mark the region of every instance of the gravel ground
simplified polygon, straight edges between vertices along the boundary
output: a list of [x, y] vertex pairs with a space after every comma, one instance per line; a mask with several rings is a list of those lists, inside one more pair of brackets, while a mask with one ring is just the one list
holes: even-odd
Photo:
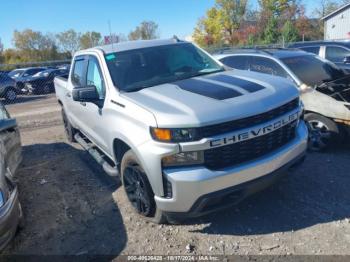
[[181, 225], [156, 225], [147, 222], [133, 212], [127, 201], [119, 181], [106, 175], [88, 154], [77, 145], [71, 145], [66, 141], [57, 105], [53, 97], [43, 97], [38, 100], [8, 107], [11, 113], [18, 118], [21, 129], [24, 161], [17, 175], [21, 201], [24, 211], [26, 225], [3, 253], [8, 254], [109, 254], [113, 255], [124, 254], [155, 255], [176, 254], [224, 254], [257, 255], [261, 254], [276, 255], [298, 254], [303, 255], [325, 254], [350, 255], [350, 163], [349, 144], [325, 153], [310, 153], [302, 166], [270, 188], [227, 210], [200, 218], [190, 220]]

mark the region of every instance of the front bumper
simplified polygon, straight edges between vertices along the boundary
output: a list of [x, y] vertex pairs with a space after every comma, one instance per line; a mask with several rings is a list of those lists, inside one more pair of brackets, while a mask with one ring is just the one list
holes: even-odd
[[0, 209], [0, 250], [4, 249], [4, 248], [10, 241], [14, 236], [16, 232], [19, 223], [22, 215], [21, 209], [18, 197], [18, 190], [16, 186], [15, 186], [12, 191], [6, 203]]
[[[258, 159], [231, 168], [227, 168], [220, 170], [210, 170], [204, 167], [185, 167], [168, 169], [162, 170], [167, 179], [172, 185], [172, 198], [167, 198], [161, 197], [156, 194], [155, 199], [158, 208], [167, 213], [175, 213], [202, 214], [203, 208], [198, 208], [200, 202], [212, 193], [232, 188], [257, 179], [261, 178], [278, 170], [283, 170], [276, 173], [276, 177], [283, 173], [284, 167], [287, 168], [299, 161], [304, 157], [307, 147], [307, 142], [308, 132], [305, 124], [302, 120], [297, 127], [296, 137], [289, 143], [275, 151]], [[244, 190], [243, 197], [252, 190]], [[232, 200], [233, 203], [238, 202]]]

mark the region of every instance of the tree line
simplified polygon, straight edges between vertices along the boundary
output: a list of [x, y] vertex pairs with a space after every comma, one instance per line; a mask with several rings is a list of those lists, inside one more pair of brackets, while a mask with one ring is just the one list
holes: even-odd
[[45, 34], [39, 31], [34, 31], [31, 29], [26, 29], [22, 31], [15, 30], [12, 37], [13, 47], [5, 50], [0, 37], [0, 64], [15, 64], [29, 62], [36, 62], [58, 60], [65, 60], [70, 59], [76, 51], [93, 47], [105, 44], [119, 42], [128, 40], [149, 39], [154, 39], [159, 37], [158, 26], [154, 21], [143, 21], [142, 23], [129, 33], [128, 38], [122, 34], [116, 34], [114, 33], [109, 36], [103, 37], [100, 32], [90, 31], [82, 33], [71, 29], [56, 34], [50, 33]]
[[302, 0], [258, 0], [258, 10], [252, 10], [249, 6], [247, 0], [216, 0], [215, 5], [207, 11], [204, 17], [200, 18], [194, 30], [193, 38], [195, 42], [204, 47], [220, 47], [225, 46], [277, 44], [306, 40], [318, 40], [323, 39], [323, 22], [321, 18], [337, 9], [346, 3], [350, 0], [321, 0], [315, 1], [315, 7], [312, 13], [313, 18], [308, 17], [305, 12], [305, 7]]

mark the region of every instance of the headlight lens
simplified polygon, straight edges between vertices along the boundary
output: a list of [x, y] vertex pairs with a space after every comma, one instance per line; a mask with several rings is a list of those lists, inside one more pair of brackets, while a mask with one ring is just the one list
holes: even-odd
[[162, 160], [162, 164], [164, 167], [179, 166], [199, 165], [204, 163], [204, 155], [203, 151], [194, 151], [190, 152], [183, 152], [176, 154], [164, 157]]
[[169, 129], [163, 128], [151, 128], [151, 134], [153, 138], [154, 139], [158, 141], [165, 142], [184, 142], [195, 141], [197, 138], [197, 130], [194, 128], [173, 128]]

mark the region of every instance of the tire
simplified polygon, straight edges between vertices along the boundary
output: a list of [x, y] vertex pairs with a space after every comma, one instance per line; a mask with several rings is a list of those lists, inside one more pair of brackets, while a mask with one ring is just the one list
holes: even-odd
[[134, 210], [140, 215], [145, 218], [149, 221], [158, 224], [163, 224], [167, 222], [166, 218], [162, 211], [157, 208], [154, 198], [154, 194], [151, 187], [147, 177], [141, 165], [133, 151], [129, 149], [124, 155], [121, 164], [121, 178], [124, 189], [130, 203]]
[[70, 123], [62, 106], [61, 112], [64, 125], [65, 131], [68, 141], [72, 143], [76, 142], [75, 138], [74, 137], [77, 132], [77, 131]]
[[341, 137], [341, 133], [340, 129], [337, 124], [328, 118], [318, 114], [313, 113], [309, 113], [305, 115], [305, 120], [307, 124], [309, 131], [309, 136], [308, 149], [312, 151], [320, 151], [325, 150], [336, 143]]
[[17, 94], [16, 90], [12, 87], [8, 87], [6, 91], [4, 97], [7, 100], [5, 101], [11, 102], [15, 101], [17, 98]]

